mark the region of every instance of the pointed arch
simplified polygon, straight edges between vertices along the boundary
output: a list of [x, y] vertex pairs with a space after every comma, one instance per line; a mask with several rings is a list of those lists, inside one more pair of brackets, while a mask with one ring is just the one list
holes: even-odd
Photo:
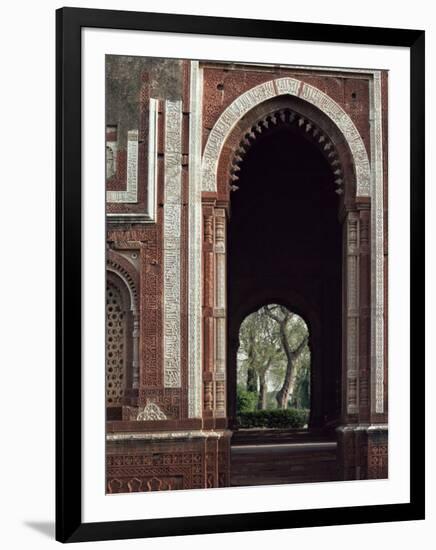
[[356, 182], [356, 195], [369, 197], [371, 193], [371, 180], [370, 165], [365, 145], [359, 132], [351, 119], [341, 106], [326, 94], [314, 86], [297, 79], [286, 77], [268, 81], [250, 89], [234, 100], [221, 115], [212, 129], [207, 140], [202, 158], [202, 192], [217, 192], [217, 176], [219, 159], [224, 145], [237, 123], [251, 110], [266, 101], [279, 96], [290, 95], [301, 99], [309, 103], [326, 115], [337, 128], [342, 135], [350, 151], [353, 160]]

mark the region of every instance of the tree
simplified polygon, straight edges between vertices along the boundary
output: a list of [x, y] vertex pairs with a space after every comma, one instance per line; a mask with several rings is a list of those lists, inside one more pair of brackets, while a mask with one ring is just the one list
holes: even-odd
[[[257, 408], [262, 409], [270, 408], [273, 393], [278, 407], [282, 409], [286, 409], [290, 400], [299, 407], [306, 408], [309, 402], [310, 374], [310, 352], [307, 344], [308, 340], [308, 330], [304, 321], [297, 315], [292, 313], [283, 306], [270, 304], [249, 315], [241, 325], [239, 337], [240, 343], [238, 354], [238, 381], [246, 379], [246, 391], [256, 393], [258, 397]], [[271, 392], [271, 384], [275, 387], [275, 391]], [[298, 398], [293, 395], [298, 392]]]
[[267, 315], [276, 322], [279, 328], [280, 339], [284, 352], [286, 356], [287, 364], [285, 375], [282, 386], [277, 393], [276, 398], [279, 408], [283, 409], [287, 408], [290, 394], [291, 394], [295, 383], [296, 375], [296, 362], [302, 353], [308, 342], [308, 337], [307, 328], [303, 320], [283, 306], [277, 305], [269, 305], [264, 308]]
[[254, 391], [258, 392], [258, 409], [262, 409], [266, 408], [267, 392], [267, 385], [266, 380], [268, 371], [275, 362], [279, 361], [282, 353], [279, 336], [276, 325], [265, 313], [264, 308], [260, 309], [247, 317], [241, 325], [240, 334], [240, 346], [238, 354], [241, 367], [246, 370], [247, 376], [247, 391]]

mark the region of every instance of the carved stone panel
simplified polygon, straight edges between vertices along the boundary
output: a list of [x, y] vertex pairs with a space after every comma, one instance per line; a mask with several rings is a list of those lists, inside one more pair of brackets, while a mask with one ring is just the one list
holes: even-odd
[[182, 108], [181, 101], [175, 101], [167, 100], [165, 104], [165, 116], [164, 197], [163, 250], [164, 318], [164, 387], [169, 388], [180, 387], [181, 383], [181, 266], [181, 254], [180, 250], [181, 236], [181, 192], [182, 178], [181, 155], [182, 123]]

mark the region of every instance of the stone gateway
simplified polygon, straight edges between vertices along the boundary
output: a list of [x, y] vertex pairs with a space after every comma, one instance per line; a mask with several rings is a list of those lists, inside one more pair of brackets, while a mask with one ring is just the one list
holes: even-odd
[[[106, 339], [106, 493], [223, 487], [245, 485], [381, 478], [388, 477], [387, 310], [387, 99], [388, 73], [383, 71], [111, 56], [106, 57], [106, 208], [107, 218]], [[280, 304], [304, 318], [310, 330], [310, 416], [305, 429], [240, 429], [237, 418], [237, 361], [240, 326], [247, 316], [269, 303]]]

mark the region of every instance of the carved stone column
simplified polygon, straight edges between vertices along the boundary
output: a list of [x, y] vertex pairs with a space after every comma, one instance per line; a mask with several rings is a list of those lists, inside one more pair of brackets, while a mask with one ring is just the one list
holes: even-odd
[[357, 475], [356, 468], [356, 460], [359, 445], [356, 439], [355, 427], [357, 426], [359, 409], [359, 307], [360, 300], [359, 273], [359, 213], [355, 211], [348, 211], [345, 216], [344, 223], [344, 235], [343, 272], [344, 276], [343, 291], [343, 330], [344, 338], [343, 345], [342, 408], [342, 425], [338, 427], [338, 455], [340, 478], [347, 480], [356, 479]]
[[132, 346], [132, 389], [137, 392], [139, 388], [139, 338], [140, 332], [139, 321], [139, 317], [138, 313], [135, 309], [132, 314], [133, 319]]
[[226, 344], [227, 338], [226, 309], [227, 311], [226, 274], [226, 213], [224, 208], [215, 208], [215, 279], [216, 283], [215, 290], [215, 305], [214, 309], [215, 327], [215, 396], [216, 400], [215, 407], [215, 417], [226, 417], [226, 358], [227, 348]]
[[367, 200], [358, 203], [359, 215], [359, 385], [359, 392], [358, 396], [359, 406], [359, 422], [369, 422], [370, 416], [370, 392], [371, 328], [371, 264], [369, 236], [370, 234], [370, 202]]
[[215, 419], [211, 422], [205, 422], [205, 427], [224, 427], [223, 422], [216, 422], [217, 418], [226, 418], [226, 383], [227, 323], [226, 314], [227, 306], [226, 283], [226, 213], [225, 208], [216, 207], [215, 199], [203, 199], [203, 359], [203, 392], [204, 398], [203, 415], [205, 419]]
[[359, 378], [359, 275], [359, 243], [358, 239], [359, 225], [359, 214], [356, 212], [349, 212], [345, 221], [346, 241], [345, 247], [346, 259], [346, 279], [345, 283], [346, 295], [346, 317], [345, 321], [346, 329], [346, 340], [345, 347], [346, 351], [345, 376], [345, 418], [349, 421], [354, 416], [358, 414]]
[[203, 209], [203, 356], [204, 360], [203, 369], [203, 414], [204, 418], [208, 418], [213, 417], [215, 404], [214, 389], [214, 361], [215, 357], [214, 342], [214, 320], [213, 316], [214, 302], [215, 272], [214, 249], [215, 232], [214, 215], [214, 205], [205, 203]]
[[371, 339], [375, 337], [371, 331], [371, 256], [374, 252], [370, 246], [371, 224], [371, 203], [369, 199], [360, 199], [357, 203], [357, 211], [348, 212], [344, 225], [345, 251], [345, 309], [345, 366], [343, 400], [343, 425], [338, 428], [338, 454], [342, 479], [387, 478], [387, 425], [373, 423], [371, 416]]

